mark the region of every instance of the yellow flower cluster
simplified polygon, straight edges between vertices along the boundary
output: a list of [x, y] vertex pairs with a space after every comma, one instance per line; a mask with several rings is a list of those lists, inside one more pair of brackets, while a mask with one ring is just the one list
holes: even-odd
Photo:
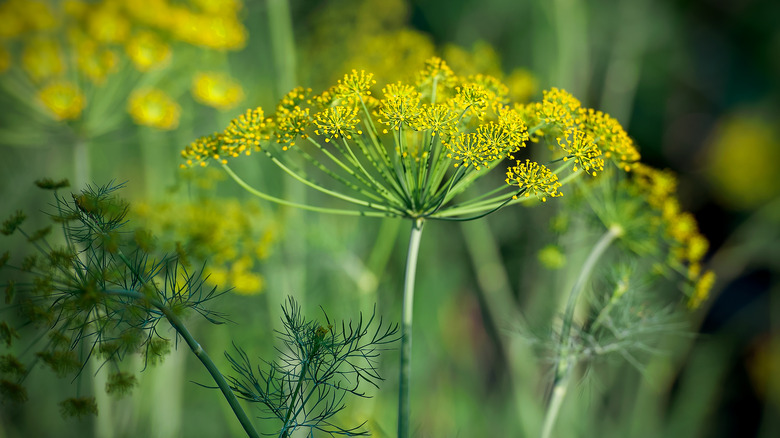
[[[112, 73], [116, 72], [124, 55], [141, 73], [162, 68], [169, 64], [172, 58], [171, 41], [179, 41], [210, 50], [233, 50], [243, 48], [248, 34], [238, 18], [243, 6], [240, 0], [209, 1], [203, 0], [191, 0], [187, 3], [168, 0], [101, 0], [94, 2], [79, 0], [67, 0], [55, 5], [51, 2], [20, 0], [9, 0], [0, 4], [0, 73], [8, 70], [14, 63], [11, 53], [19, 53], [19, 66], [39, 89], [39, 97], [47, 86], [69, 80], [71, 85], [91, 83], [101, 87]], [[243, 89], [225, 74], [199, 74], [193, 82], [192, 93], [198, 102], [221, 109], [233, 107], [243, 98]], [[153, 106], [143, 109], [130, 105], [134, 109], [133, 120], [149, 126], [170, 128], [176, 125], [169, 108], [165, 122], [147, 115], [159, 109]], [[66, 110], [60, 106], [52, 107], [51, 103], [62, 104], [63, 100], [41, 99], [40, 102], [56, 120], [76, 120], [84, 106], [84, 101]], [[83, 95], [82, 89], [76, 88], [75, 94]], [[76, 73], [67, 71], [70, 65]], [[82, 82], [75, 75], [87, 80]]]
[[[511, 104], [509, 88], [496, 78], [486, 74], [456, 75], [442, 59], [434, 57], [425, 62], [414, 83], [399, 81], [382, 86], [379, 100], [374, 98], [376, 83], [373, 74], [355, 69], [320, 94], [312, 95], [309, 88], [296, 87], [281, 99], [274, 114], [266, 119], [259, 107], [233, 120], [225, 131], [196, 140], [182, 151], [183, 166], [205, 166], [213, 160], [224, 165], [232, 158], [262, 149], [280, 164], [285, 155], [276, 155], [294, 146], [297, 138], [308, 140], [335, 168], [329, 168], [302, 146], [296, 148], [306, 159], [325, 173], [371, 199], [362, 205], [377, 205], [374, 201], [385, 197], [395, 204], [392, 208], [410, 216], [431, 214], [440, 208], [450, 188], [462, 190], [474, 179], [507, 158], [515, 161], [506, 171], [505, 186], [497, 190], [507, 190], [506, 200], [534, 196], [542, 201], [561, 196], [559, 175], [566, 167], [573, 168], [574, 176], [581, 171], [594, 176], [605, 168], [605, 155], [602, 151], [619, 148], [610, 141], [630, 141], [623, 131], [613, 127], [611, 119], [601, 113], [589, 112], [574, 97], [562, 90], [551, 89], [541, 103], [526, 105]], [[542, 134], [549, 144], [556, 144], [563, 164], [554, 170], [518, 155], [532, 135]], [[343, 177], [333, 172], [338, 169], [347, 173]], [[599, 122], [589, 123], [589, 113]], [[446, 187], [436, 187], [446, 180], [450, 182]], [[392, 181], [394, 175], [402, 175], [400, 181]], [[497, 202], [497, 198], [491, 198], [485, 205]], [[447, 172], [450, 167], [458, 168], [454, 173]]]
[[551, 172], [546, 166], [536, 163], [527, 159], [523, 162], [517, 161], [517, 165], [510, 167], [507, 171], [506, 183], [510, 185], [517, 185], [524, 188], [524, 196], [528, 197], [532, 194], [545, 203], [547, 196], [554, 197], [562, 196], [558, 189], [561, 185], [556, 175]]
[[553, 88], [544, 92], [542, 102], [516, 106], [516, 110], [524, 117], [529, 126], [537, 125], [539, 129], [533, 130], [533, 139], [537, 140], [546, 135], [556, 137], [560, 146], [565, 153], [565, 159], [571, 158], [587, 172], [593, 174], [603, 167], [603, 158], [610, 159], [623, 170], [630, 171], [641, 158], [637, 147], [617, 120], [602, 112], [586, 108], [574, 97], [564, 90]]
[[21, 57], [21, 65], [33, 81], [38, 82], [60, 75], [65, 71], [65, 60], [59, 43], [54, 39], [50, 37], [33, 37], [24, 46]]
[[77, 119], [80, 115], [85, 105], [85, 99], [83, 95], [76, 85], [72, 83], [64, 81], [50, 83], [39, 91], [39, 97], [46, 107], [50, 109], [57, 120], [68, 120]]
[[386, 124], [393, 129], [399, 129], [402, 125], [411, 126], [415, 126], [422, 112], [420, 105], [420, 94], [414, 86], [409, 85], [398, 82], [399, 83], [387, 85], [382, 91], [385, 98], [380, 100], [379, 115], [385, 119], [379, 119], [380, 123]]
[[231, 108], [235, 106], [242, 100], [244, 96], [242, 87], [235, 81], [227, 75], [223, 73], [207, 72], [197, 73], [193, 81], [192, 88], [193, 95], [197, 101], [206, 105], [223, 110]]
[[338, 93], [346, 97], [362, 97], [371, 95], [370, 88], [377, 83], [373, 78], [373, 73], [367, 73], [363, 70], [359, 71], [353, 69], [351, 73], [344, 76], [344, 78], [338, 81], [336, 88]]
[[139, 124], [153, 127], [164, 130], [175, 129], [178, 125], [181, 107], [164, 92], [158, 89], [142, 89], [134, 91], [130, 96], [127, 109], [134, 121]]
[[677, 186], [676, 177], [669, 170], [659, 170], [643, 164], [639, 163], [634, 166], [633, 179], [641, 194], [652, 208], [660, 214], [657, 225], [664, 229], [672, 245], [671, 255], [673, 264], [684, 263], [688, 268], [688, 278], [695, 283], [694, 293], [689, 302], [689, 306], [695, 308], [706, 299], [714, 281], [714, 275], [709, 271], [702, 273], [701, 262], [709, 247], [708, 241], [700, 232], [694, 216], [690, 213], [681, 211], [680, 205], [675, 195]]
[[214, 199], [190, 203], [170, 202], [134, 205], [132, 213], [144, 227], [157, 236], [166, 236], [160, 244], [163, 250], [181, 252], [192, 265], [206, 262], [207, 283], [221, 287], [232, 287], [234, 292], [241, 294], [254, 294], [262, 292], [264, 284], [263, 276], [259, 273], [255, 261], [267, 259], [277, 235], [274, 223], [263, 217], [263, 213], [255, 203], [242, 203], [233, 199]]
[[125, 50], [129, 58], [137, 70], [142, 72], [146, 72], [166, 65], [171, 60], [171, 51], [170, 47], [157, 33], [147, 30], [140, 30], [130, 37], [125, 46]]
[[360, 122], [357, 116], [358, 108], [354, 107], [352, 108], [341, 106], [337, 106], [328, 108], [321, 112], [316, 114], [314, 122], [318, 129], [315, 130], [315, 134], [325, 136], [325, 142], [329, 142], [332, 139], [340, 139], [338, 138], [352, 139], [352, 133], [362, 134], [361, 130], [355, 128]]
[[602, 153], [595, 143], [592, 137], [588, 136], [585, 132], [574, 129], [569, 129], [564, 132], [564, 136], [557, 139], [558, 143], [567, 155], [563, 158], [565, 162], [570, 158], [574, 160], [575, 164], [573, 171], [577, 171], [578, 164], [586, 173], [596, 176], [597, 171], [602, 171], [605, 163], [601, 157]]
[[114, 72], [118, 63], [118, 55], [111, 49], [99, 46], [99, 44], [94, 41], [84, 39], [75, 49], [78, 69], [85, 77], [97, 84], [102, 84], [110, 73]]

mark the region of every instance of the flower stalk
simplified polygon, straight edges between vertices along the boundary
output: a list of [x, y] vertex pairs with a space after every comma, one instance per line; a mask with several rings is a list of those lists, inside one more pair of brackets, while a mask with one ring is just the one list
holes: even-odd
[[581, 269], [577, 279], [569, 294], [564, 314], [559, 347], [559, 356], [557, 360], [551, 397], [543, 423], [541, 438], [546, 438], [550, 437], [563, 401], [566, 395], [575, 363], [570, 343], [571, 337], [571, 329], [577, 302], [597, 262], [615, 239], [623, 235], [623, 228], [615, 223], [604, 233], [591, 250]]
[[406, 263], [404, 283], [402, 311], [400, 364], [399, 377], [398, 438], [405, 438], [409, 436], [410, 414], [410, 391], [411, 369], [412, 337], [413, 304], [416, 268], [424, 221], [418, 218], [413, 222], [411, 230]]

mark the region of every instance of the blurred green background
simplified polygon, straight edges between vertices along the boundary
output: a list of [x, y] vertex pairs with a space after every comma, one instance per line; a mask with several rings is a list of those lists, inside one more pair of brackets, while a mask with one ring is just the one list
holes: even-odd
[[[90, 182], [128, 181], [123, 195], [136, 205], [135, 218], [157, 232], [171, 249], [176, 240], [187, 240], [199, 258], [210, 259], [212, 276], [236, 290], [216, 304], [234, 323], [215, 327], [191, 317], [195, 334], [216, 359], [234, 341], [256, 357], [273, 355], [273, 333], [285, 295], [294, 295], [314, 318], [321, 305], [335, 318], [350, 318], [376, 304], [380, 315], [399, 321], [401, 283], [408, 223], [324, 216], [256, 202], [212, 169], [179, 170], [179, 151], [195, 138], [220, 130], [244, 109], [262, 105], [269, 113], [282, 95], [296, 84], [322, 91], [352, 67], [372, 69], [378, 77], [401, 78], [434, 53], [444, 56], [452, 66], [504, 76], [508, 85], [532, 90], [535, 100], [549, 87], [565, 88], [589, 107], [603, 110], [619, 120], [640, 147], [643, 162], [678, 173], [682, 207], [693, 212], [711, 243], [707, 265], [719, 276], [711, 299], [695, 316], [696, 336], [677, 353], [663, 383], [643, 390], [659, 400], [656, 410], [641, 408], [638, 395], [614, 388], [642, 386], [643, 376], [632, 368], [621, 369], [613, 381], [582, 383], [573, 397], [583, 406], [627, 404], [633, 408], [586, 408], [568, 417], [570, 436], [655, 436], [631, 427], [642, 416], [653, 416], [664, 436], [778, 436], [780, 400], [780, 253], [780, 45], [780, 4], [768, 0], [726, 1], [573, 0], [327, 1], [181, 1], [27, 2], [10, 0], [0, 3], [0, 214], [23, 208], [33, 218], [50, 200], [32, 184], [41, 177], [68, 178], [76, 188]], [[550, 315], [556, 304], [544, 294], [557, 275], [540, 267], [535, 253], [551, 241], [527, 231], [544, 225], [553, 212], [518, 207], [499, 212], [480, 225], [430, 224], [423, 239], [416, 297], [412, 422], [415, 436], [522, 436], [538, 422], [540, 400], [547, 381], [543, 363], [512, 370], [501, 337], [512, 336], [518, 322], [493, 319], [486, 293], [501, 287], [528, 309]], [[74, 391], [73, 385], [40, 368], [29, 377], [30, 400], [23, 405], [2, 404], [0, 436], [241, 436], [241, 430], [217, 392], [190, 383], [209, 384], [206, 374], [183, 347], [160, 366], [145, 370], [133, 395], [117, 402], [99, 396], [101, 415], [94, 419], [62, 420], [55, 403]], [[365, 421], [376, 436], [394, 436], [397, 352], [388, 352], [381, 361], [387, 381], [373, 400], [351, 404], [343, 418], [352, 423]], [[313, 196], [258, 158], [235, 165], [256, 186], [297, 199]], [[47, 106], [41, 91], [65, 81], [83, 92], [84, 108], [73, 118], [62, 108], [75, 105], [68, 95]], [[139, 92], [155, 89], [165, 97], [130, 105]], [[131, 40], [151, 31], [153, 39], [135, 53]], [[481, 278], [483, 270], [505, 271], [505, 282]], [[23, 251], [24, 241], [4, 238], [1, 247]], [[477, 235], [492, 243], [481, 248], [467, 237]], [[285, 19], [292, 22], [292, 39], [285, 39]], [[88, 389], [97, 368], [85, 368]], [[615, 417], [595, 418], [593, 412], [612, 412]], [[524, 393], [511, 395], [520, 380]], [[514, 72], [531, 72], [534, 82]]]

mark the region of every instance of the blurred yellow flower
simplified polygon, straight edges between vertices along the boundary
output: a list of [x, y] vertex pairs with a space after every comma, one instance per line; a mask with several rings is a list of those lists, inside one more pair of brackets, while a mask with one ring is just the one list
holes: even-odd
[[86, 14], [87, 24], [87, 29], [90, 36], [101, 42], [108, 43], [120, 43], [125, 41], [129, 34], [131, 26], [130, 21], [122, 15], [124, 13], [111, 3], [105, 3], [104, 5]]
[[537, 93], [538, 87], [538, 82], [535, 77], [530, 71], [520, 68], [511, 71], [513, 72], [504, 79], [504, 80], [510, 91], [510, 97], [513, 101], [520, 102], [526, 102], [532, 98]]
[[462, 75], [484, 74], [498, 77], [502, 75], [499, 55], [491, 45], [483, 41], [479, 41], [473, 44], [471, 52], [459, 46], [452, 44], [445, 46], [443, 52], [443, 57], [454, 71], [458, 71]]
[[231, 266], [230, 275], [230, 284], [232, 284], [236, 293], [244, 295], [249, 295], [258, 293], [262, 291], [264, 281], [262, 276], [251, 271], [253, 264], [252, 259], [246, 256], [240, 258]]
[[122, 0], [122, 7], [127, 11], [134, 21], [144, 25], [151, 26], [161, 29], [167, 29], [172, 21], [172, 7], [168, 4], [166, 0]]
[[55, 28], [58, 24], [48, 4], [38, 0], [10, 0], [0, 5], [0, 34], [0, 38], [12, 38], [18, 36], [27, 31], [36, 31], [47, 30]]
[[193, 45], [214, 49], [238, 49], [243, 48], [246, 42], [247, 32], [236, 16], [227, 15], [217, 15], [197, 14], [185, 8], [178, 7], [172, 10], [172, 20], [171, 31], [175, 38]]
[[239, 83], [226, 74], [217, 72], [201, 72], [196, 75], [193, 81], [191, 90], [195, 100], [203, 104], [222, 110], [231, 108], [243, 100], [244, 96], [243, 90]]
[[80, 115], [85, 105], [85, 100], [84, 96], [80, 90], [75, 84], [65, 81], [58, 81], [50, 84], [40, 90], [39, 97], [41, 101], [51, 112], [57, 120], [68, 120], [77, 119]]
[[694, 291], [688, 302], [688, 307], [692, 309], [698, 308], [708, 298], [712, 288], [714, 285], [716, 278], [715, 274], [711, 271], [707, 271], [699, 278], [694, 287]]
[[39, 37], [41, 38], [34, 38], [25, 45], [21, 57], [21, 63], [23, 68], [34, 81], [41, 81], [59, 75], [65, 71], [65, 64], [59, 43], [55, 39]]
[[144, 89], [133, 92], [129, 99], [128, 110], [135, 123], [164, 130], [175, 129], [178, 125], [181, 108], [177, 103], [161, 90], [157, 89]]
[[250, 202], [241, 202], [235, 199], [222, 199], [185, 203], [179, 202], [173, 203], [167, 202], [151, 204], [138, 203], [133, 206], [133, 213], [153, 234], [166, 236], [159, 242], [166, 251], [174, 244], [196, 263], [207, 261], [205, 274], [209, 276], [208, 283], [221, 289], [232, 288], [233, 292], [241, 294], [254, 294], [262, 292], [265, 283], [257, 261], [267, 258], [278, 234], [275, 223], [264, 215], [257, 204]]
[[211, 14], [234, 14], [242, 9], [242, 2], [239, 0], [190, 0], [190, 2], [202, 11]]
[[145, 72], [155, 68], [160, 67], [170, 60], [171, 54], [170, 46], [166, 43], [155, 33], [151, 31], [140, 31], [131, 37], [125, 46], [126, 53], [137, 69], [142, 72]]
[[718, 123], [710, 139], [707, 160], [706, 175], [714, 188], [713, 192], [719, 202], [729, 207], [739, 209], [751, 209], [780, 196], [780, 135], [775, 123], [753, 114], [743, 113], [729, 116]]
[[85, 76], [92, 81], [99, 84], [103, 83], [108, 75], [114, 71], [118, 63], [118, 57], [116, 53], [110, 49], [106, 48], [102, 48], [95, 42], [84, 38], [75, 48], [77, 64], [78, 70]]

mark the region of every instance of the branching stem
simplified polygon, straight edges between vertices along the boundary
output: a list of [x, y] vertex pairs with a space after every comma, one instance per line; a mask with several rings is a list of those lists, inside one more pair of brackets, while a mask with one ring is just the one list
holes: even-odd
[[601, 237], [594, 246], [589, 254], [569, 295], [564, 313], [562, 329], [560, 336], [559, 355], [556, 366], [551, 397], [544, 420], [541, 437], [546, 438], [550, 437], [562, 403], [568, 388], [574, 363], [572, 359], [570, 348], [571, 328], [577, 301], [597, 262], [613, 241], [623, 233], [623, 229], [618, 225], [612, 225]]

